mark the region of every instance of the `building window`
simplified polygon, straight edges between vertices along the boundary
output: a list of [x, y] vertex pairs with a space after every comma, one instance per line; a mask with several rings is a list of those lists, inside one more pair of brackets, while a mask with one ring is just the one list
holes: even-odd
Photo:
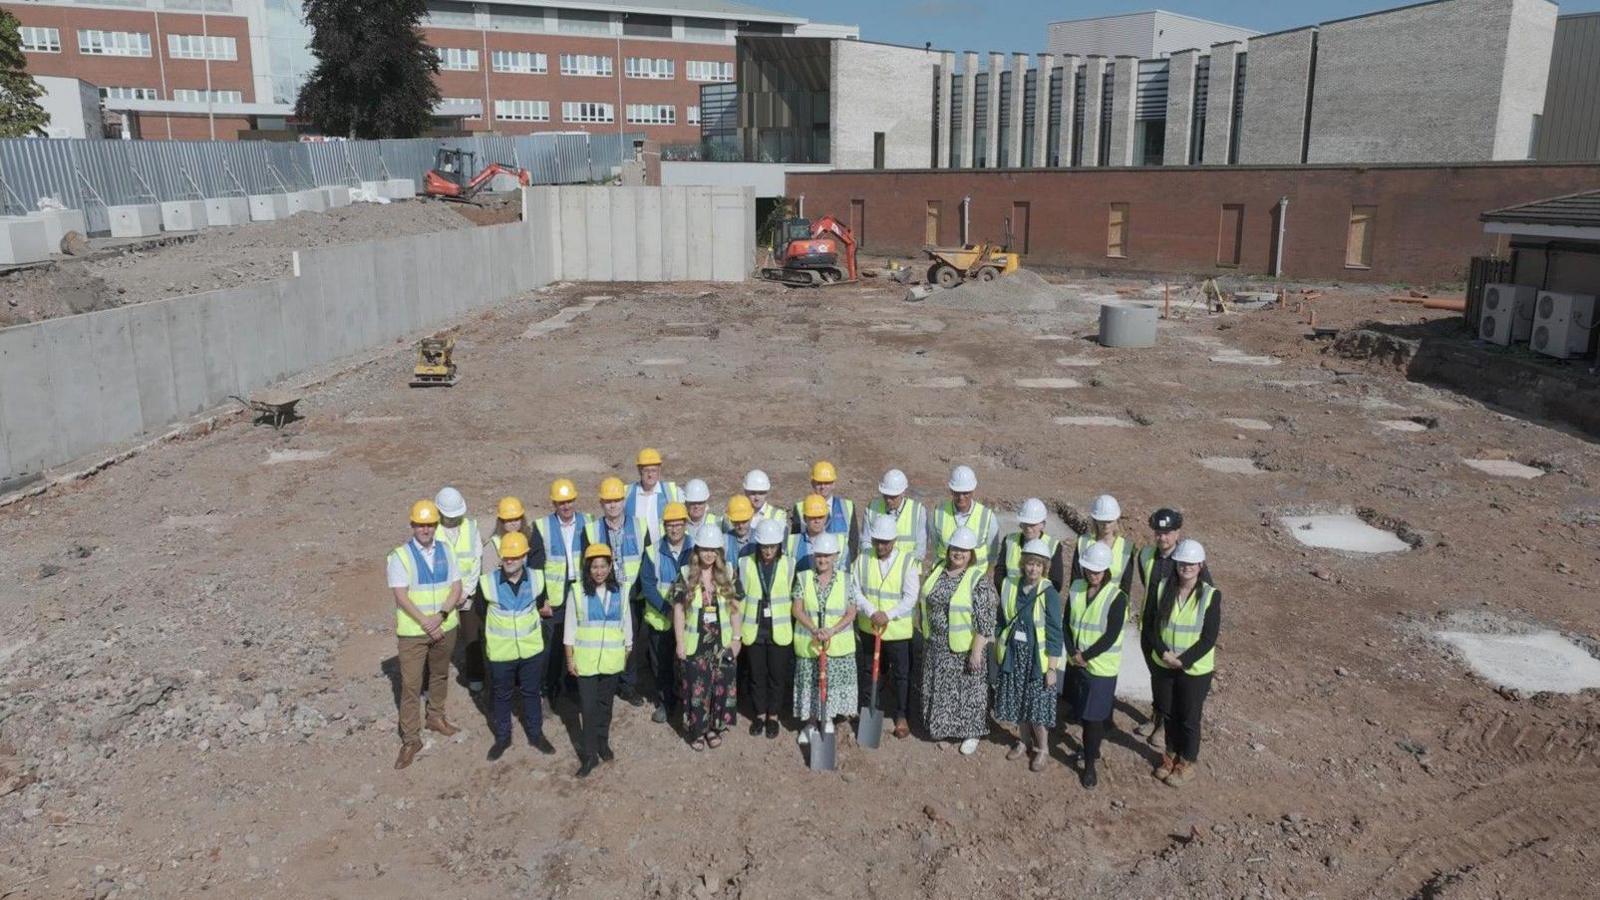
[[202, 102], [221, 103], [241, 103], [243, 99], [241, 91], [227, 90], [216, 90], [210, 91], [190, 89], [176, 89], [171, 92], [173, 101], [198, 103]]
[[94, 30], [79, 30], [77, 34], [78, 38], [78, 46], [80, 54], [132, 57], [151, 57], [150, 34], [133, 32], [117, 32]]
[[686, 107], [686, 123], [692, 125], [699, 125], [701, 121], [700, 116], [700, 108], [697, 104]]
[[885, 144], [886, 134], [883, 132], [873, 132], [873, 168], [881, 170], [885, 168], [886, 156], [886, 149]]
[[509, 121], [549, 122], [549, 101], [521, 100], [494, 100], [494, 114], [497, 119]]
[[689, 81], [710, 82], [730, 82], [734, 80], [733, 67], [733, 62], [725, 62], [690, 60], [686, 62], [686, 76]]
[[125, 100], [160, 100], [159, 92], [156, 88], [112, 86], [98, 88], [99, 94], [102, 99]]
[[675, 78], [675, 61], [668, 58], [650, 58], [628, 57], [625, 61], [625, 73], [628, 78], [641, 79], [670, 80]]
[[1116, 258], [1126, 258], [1126, 244], [1128, 227], [1129, 207], [1128, 203], [1112, 203], [1109, 208], [1107, 250], [1106, 256]]
[[610, 77], [613, 73], [613, 59], [607, 56], [580, 54], [561, 54], [560, 59], [560, 73], [565, 76]]
[[497, 73], [530, 74], [545, 74], [549, 71], [547, 54], [522, 51], [497, 51], [491, 53], [492, 70]]
[[582, 102], [564, 102], [562, 106], [562, 113], [563, 121], [569, 123], [611, 123], [615, 121], [613, 105], [608, 103]]
[[479, 71], [479, 51], [475, 49], [455, 48], [435, 48], [442, 70], [451, 71]]
[[1377, 206], [1353, 206], [1350, 216], [1345, 264], [1346, 268], [1366, 269], [1371, 267], [1372, 254]]
[[[469, 108], [478, 106], [482, 103], [478, 98], [457, 98], [445, 97], [440, 99], [440, 106]], [[462, 117], [471, 120], [481, 119], [481, 114], [477, 112], [468, 112]], [[499, 101], [497, 101], [496, 114], [499, 115], [498, 106]], [[435, 115], [439, 115], [439, 110], [436, 108]]]
[[232, 37], [194, 35], [168, 34], [169, 56], [175, 59], [192, 59], [237, 61], [236, 39]]
[[676, 113], [675, 106], [654, 104], [629, 104], [626, 109], [627, 122], [631, 124], [658, 125], [676, 125]]
[[1244, 205], [1230, 204], [1222, 206], [1219, 224], [1217, 262], [1218, 267], [1239, 267], [1242, 256], [1242, 244], [1244, 213]]
[[21, 40], [21, 47], [24, 51], [40, 53], [59, 53], [61, 50], [59, 29], [42, 27], [24, 26], [18, 29]]

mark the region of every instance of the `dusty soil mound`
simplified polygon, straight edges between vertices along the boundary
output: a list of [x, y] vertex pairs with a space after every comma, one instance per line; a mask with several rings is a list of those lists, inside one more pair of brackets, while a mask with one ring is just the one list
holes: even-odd
[[207, 230], [192, 237], [171, 238], [79, 260], [59, 260], [46, 266], [0, 275], [0, 327], [93, 310], [224, 288], [290, 276], [294, 250], [471, 227], [475, 224], [452, 205], [419, 200], [384, 205], [361, 203], [321, 213], [303, 212], [281, 221]]

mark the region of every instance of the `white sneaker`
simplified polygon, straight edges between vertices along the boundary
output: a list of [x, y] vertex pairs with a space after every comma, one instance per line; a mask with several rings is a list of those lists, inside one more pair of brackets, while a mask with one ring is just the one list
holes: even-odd
[[980, 744], [979, 738], [968, 738], [963, 741], [960, 746], [959, 751], [962, 755], [972, 755], [976, 753]]
[[808, 745], [810, 741], [810, 736], [813, 726], [807, 723], [797, 734], [796, 740], [798, 744], [802, 746]]

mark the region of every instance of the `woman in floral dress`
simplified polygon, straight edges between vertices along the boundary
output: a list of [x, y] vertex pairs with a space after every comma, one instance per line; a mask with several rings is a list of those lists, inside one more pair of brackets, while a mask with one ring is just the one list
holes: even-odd
[[723, 534], [717, 526], [706, 522], [693, 534], [694, 551], [674, 594], [673, 611], [678, 660], [680, 697], [684, 698], [685, 735], [695, 750], [720, 747], [723, 732], [735, 723], [737, 707], [736, 684], [737, 656], [740, 651], [741, 621], [738, 594], [724, 556], [725, 544]]
[[985, 571], [971, 565], [979, 538], [971, 529], [960, 527], [952, 534], [945, 560], [937, 563], [925, 578], [918, 612], [919, 630], [923, 643], [923, 667], [921, 681], [921, 708], [924, 726], [932, 740], [961, 740], [960, 753], [972, 756], [989, 730], [988, 711], [987, 647], [995, 635], [997, 598], [993, 584]]

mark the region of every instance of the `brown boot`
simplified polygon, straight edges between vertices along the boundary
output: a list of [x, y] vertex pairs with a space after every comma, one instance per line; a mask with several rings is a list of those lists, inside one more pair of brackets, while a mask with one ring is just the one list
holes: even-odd
[[460, 729], [449, 722], [443, 714], [437, 716], [429, 717], [425, 723], [425, 728], [438, 733], [447, 737], [452, 736], [458, 733]]
[[900, 739], [904, 739], [910, 735], [910, 730], [906, 719], [897, 719], [892, 733], [895, 738]]
[[1179, 758], [1166, 781], [1168, 785], [1178, 789], [1192, 781], [1195, 776], [1195, 765]]
[[422, 747], [420, 742], [414, 743], [403, 743], [393, 767], [397, 770], [405, 769], [411, 764]]
[[1163, 754], [1161, 758], [1161, 762], [1154, 772], [1154, 777], [1162, 781], [1168, 781], [1174, 772], [1177, 761], [1171, 754]]

